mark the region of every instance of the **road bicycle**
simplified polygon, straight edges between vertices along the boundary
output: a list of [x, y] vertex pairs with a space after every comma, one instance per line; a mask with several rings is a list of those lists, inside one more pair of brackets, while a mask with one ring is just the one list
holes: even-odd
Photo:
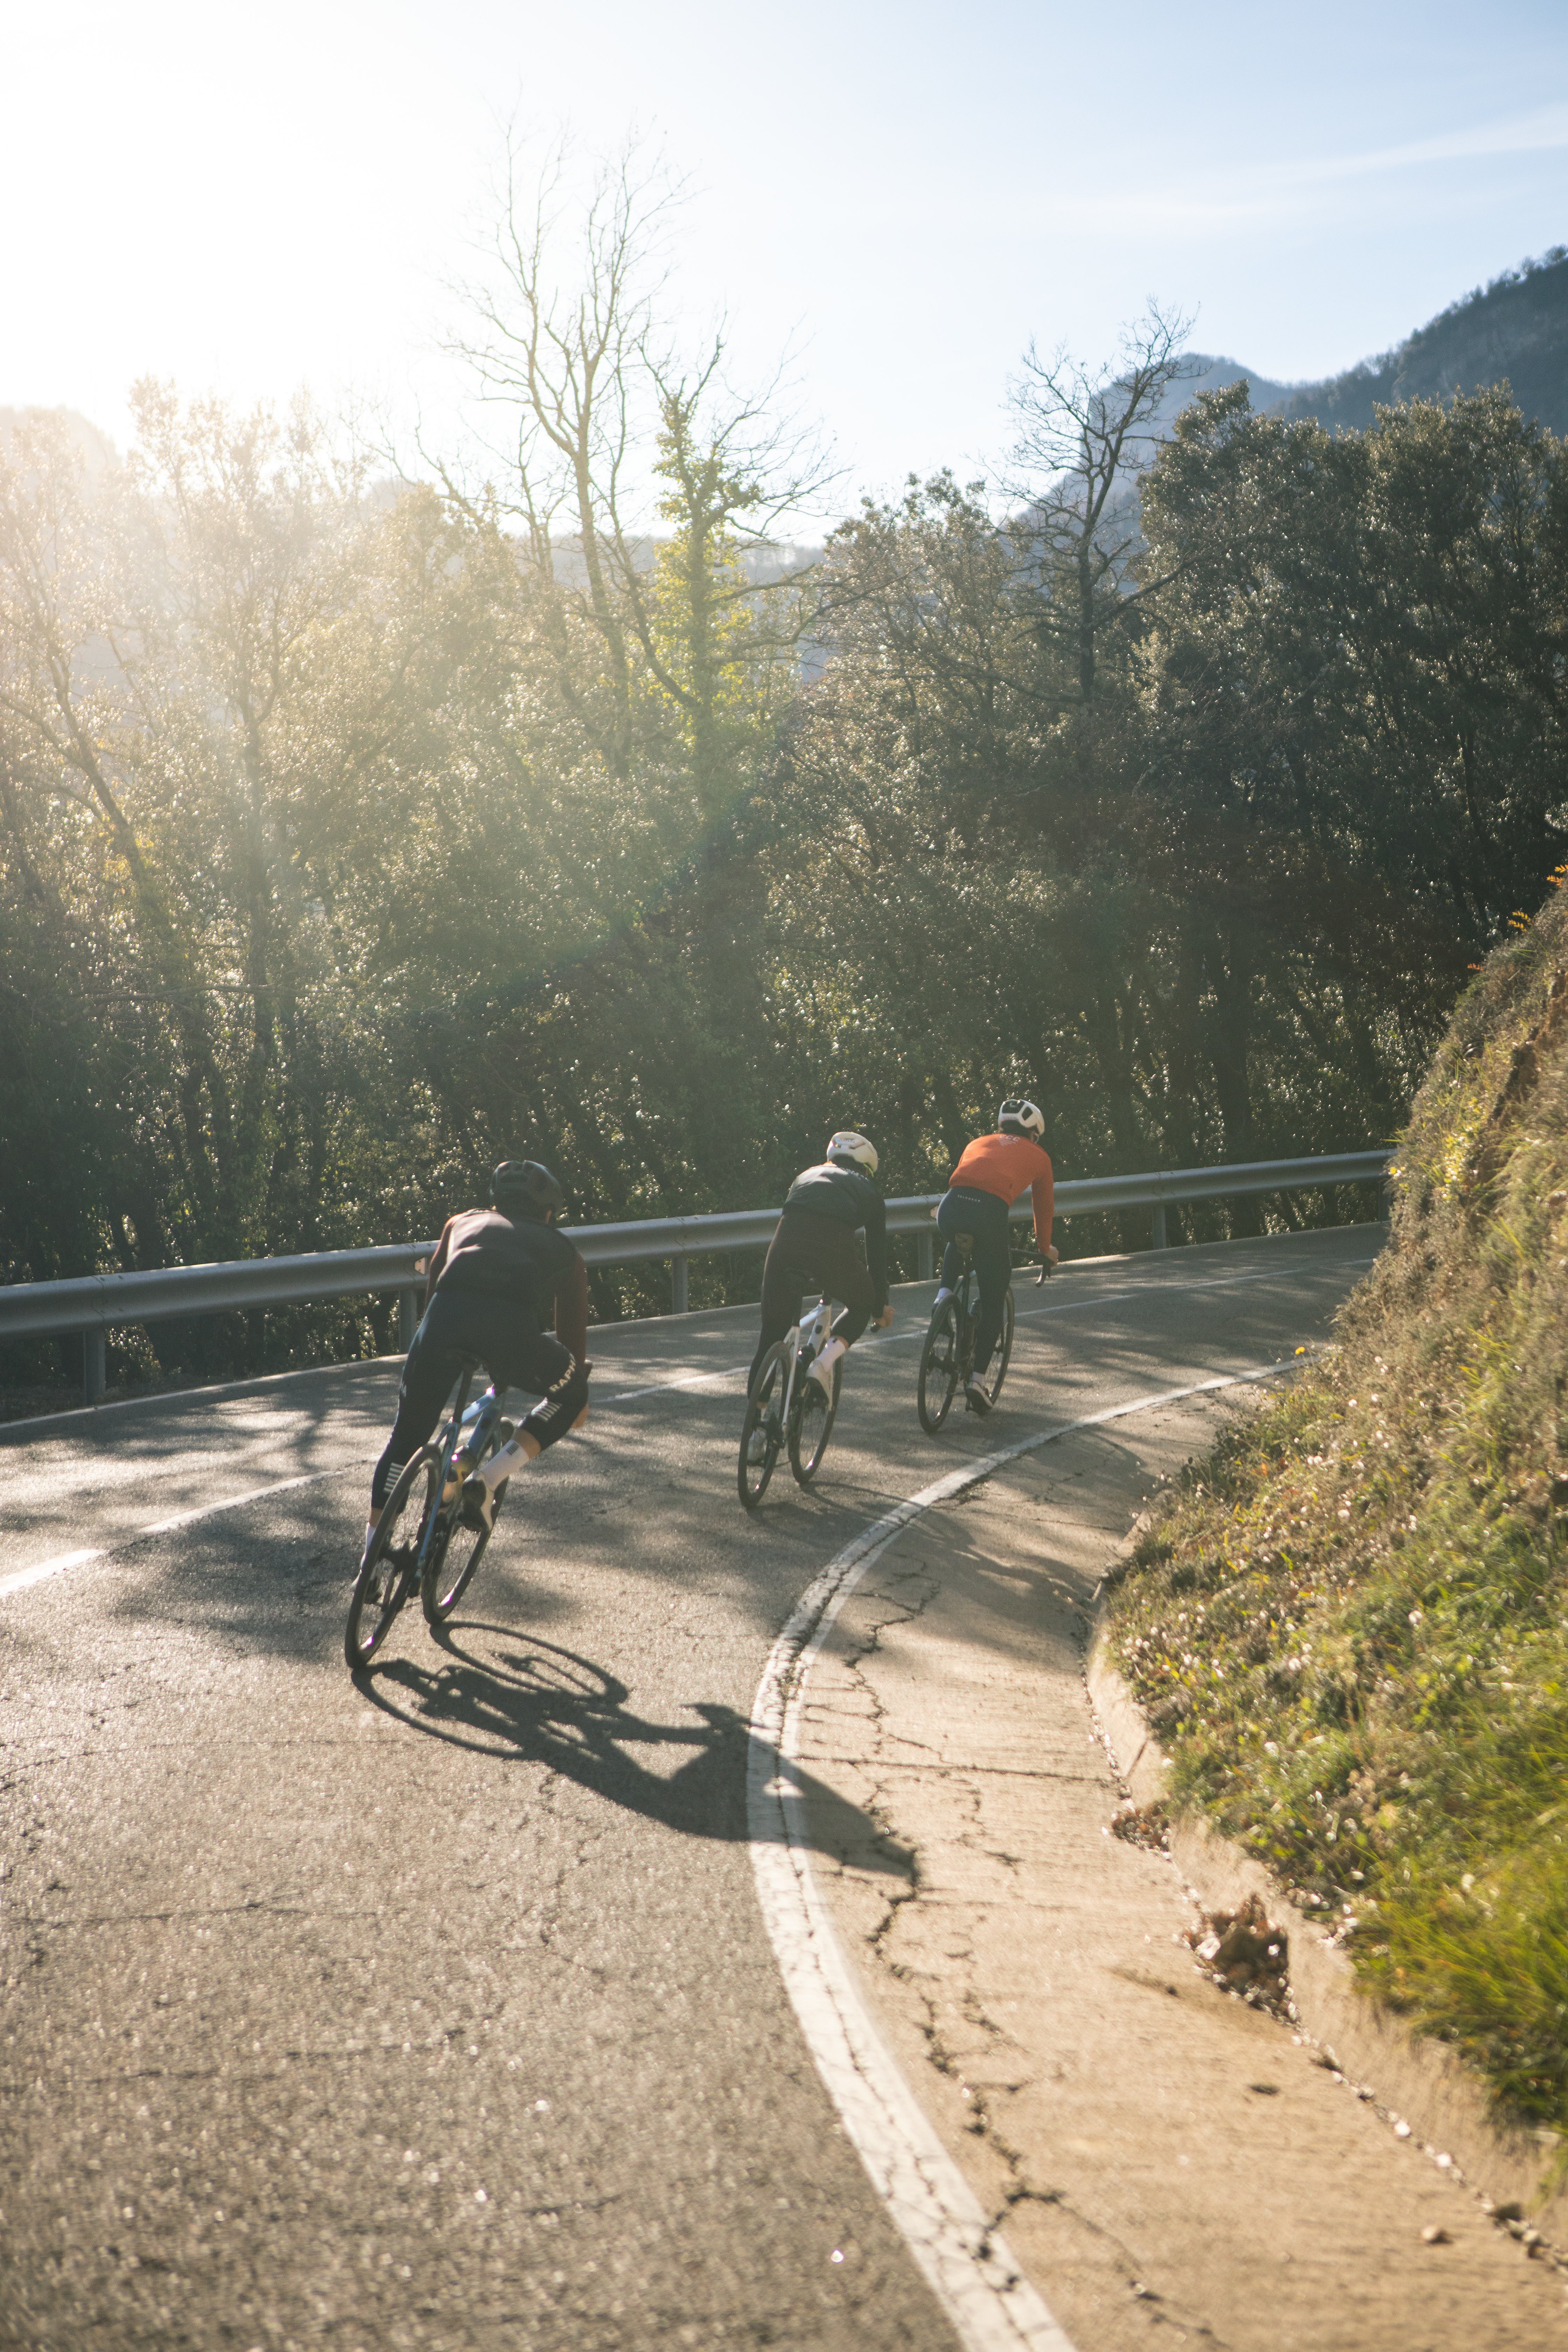
[[[933, 1437], [944, 1424], [960, 1384], [967, 1389], [973, 1379], [979, 1319], [978, 1280], [973, 1263], [973, 1236], [966, 1232], [954, 1236], [962, 1267], [955, 1289], [935, 1303], [920, 1360], [917, 1397], [921, 1424]], [[1011, 1278], [1004, 1297], [1002, 1324], [985, 1379], [976, 1384], [990, 1404], [996, 1404], [1008, 1369], [1015, 1331], [1015, 1304]], [[1049, 1275], [1049, 1262], [1043, 1262], [1038, 1278], [1042, 1283]]]
[[[820, 1466], [834, 1423], [840, 1394], [843, 1356], [833, 1364], [830, 1391], [808, 1374], [832, 1333], [832, 1303], [823, 1297], [808, 1319], [795, 1325], [768, 1353], [760, 1366], [742, 1424], [738, 1468], [738, 1490], [744, 1507], [753, 1510], [763, 1497], [780, 1452], [786, 1444], [791, 1466], [798, 1484], [807, 1486]], [[763, 1441], [752, 1459], [752, 1437], [760, 1431]]]
[[445, 1622], [465, 1592], [484, 1553], [510, 1480], [497, 1487], [490, 1528], [469, 1529], [459, 1517], [461, 1483], [512, 1437], [515, 1425], [502, 1413], [503, 1391], [492, 1385], [472, 1407], [467, 1401], [479, 1360], [466, 1360], [447, 1428], [405, 1464], [382, 1510], [353, 1590], [345, 1632], [345, 1658], [352, 1672], [368, 1668], [378, 1655], [395, 1620], [416, 1590], [419, 1591], [426, 1620], [432, 1628]]

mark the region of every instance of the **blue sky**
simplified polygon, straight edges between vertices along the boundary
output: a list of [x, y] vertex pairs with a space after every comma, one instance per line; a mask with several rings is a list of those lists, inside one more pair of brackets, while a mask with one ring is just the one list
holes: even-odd
[[695, 0], [498, 5], [498, 0], [279, 0], [254, 12], [152, 0], [137, 9], [60, 0], [47, 11], [0, 0], [0, 47], [7, 57], [0, 163], [0, 403], [69, 403], [123, 435], [125, 389], [143, 371], [248, 401], [307, 383], [328, 403], [359, 391], [406, 413], [416, 396], [429, 434], [454, 441], [465, 425], [457, 377], [440, 353], [509, 117], [545, 136], [570, 121], [583, 148], [615, 146], [636, 123], [688, 180], [669, 291], [672, 328], [693, 340], [723, 310], [740, 373], [761, 376], [793, 341], [800, 400], [836, 439], [852, 487], [891, 488], [909, 470], [986, 468], [1005, 444], [1005, 383], [1028, 338], [1098, 354], [1150, 294], [1199, 314], [1192, 341], [1281, 378], [1323, 375], [1390, 343], [1480, 280], [1568, 236], [1568, 7], [1539, 5], [1225, 5], [1072, 7], [844, 0], [759, 11]]

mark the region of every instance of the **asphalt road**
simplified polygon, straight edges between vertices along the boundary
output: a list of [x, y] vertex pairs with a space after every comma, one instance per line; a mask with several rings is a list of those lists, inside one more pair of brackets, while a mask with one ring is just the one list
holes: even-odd
[[1382, 1238], [1367, 1227], [1092, 1263], [1020, 1293], [1019, 1339], [1002, 1410], [926, 1441], [913, 1412], [914, 1362], [930, 1288], [897, 1292], [898, 1323], [852, 1353], [835, 1440], [815, 1492], [802, 1495], [783, 1465], [753, 1520], [737, 1505], [733, 1457], [755, 1309], [697, 1315], [596, 1332], [592, 1425], [516, 1481], [484, 1566], [443, 1641], [405, 1612], [381, 1673], [358, 1688], [342, 1664], [342, 1623], [371, 1465], [390, 1418], [396, 1367], [347, 1368], [0, 1431], [1, 2098], [0, 2344], [74, 2352], [154, 2347], [424, 2347], [732, 2346], [943, 2347], [954, 2340], [839, 2126], [785, 2000], [754, 1895], [744, 1810], [745, 1727], [766, 1652], [805, 1586], [867, 1522], [967, 1455], [1148, 1391], [1272, 1362], [1317, 1337]]

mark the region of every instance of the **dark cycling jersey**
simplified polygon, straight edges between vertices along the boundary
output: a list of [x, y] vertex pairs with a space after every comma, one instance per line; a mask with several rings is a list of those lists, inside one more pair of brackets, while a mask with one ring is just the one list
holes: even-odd
[[879, 1313], [888, 1300], [885, 1203], [881, 1192], [868, 1175], [826, 1162], [804, 1171], [792, 1184], [784, 1204], [785, 1213], [802, 1212], [839, 1221], [852, 1229], [865, 1229], [868, 1263], [875, 1297], [875, 1311]]
[[430, 1264], [427, 1296], [473, 1296], [515, 1307], [535, 1330], [542, 1328], [552, 1309], [558, 1337], [580, 1361], [586, 1355], [587, 1286], [584, 1264], [564, 1233], [528, 1218], [514, 1222], [493, 1209], [463, 1213], [448, 1220]]
[[[379, 1512], [401, 1468], [429, 1438], [465, 1360], [478, 1360], [498, 1384], [531, 1391], [542, 1400], [521, 1423], [544, 1448], [568, 1431], [586, 1405], [589, 1366], [585, 1360], [588, 1294], [585, 1265], [564, 1234], [531, 1219], [513, 1221], [494, 1210], [474, 1210], [448, 1219], [429, 1265], [426, 1311], [404, 1366], [395, 1427], [373, 1475], [372, 1512]], [[557, 1337], [552, 1340], [542, 1329], [552, 1306]]]

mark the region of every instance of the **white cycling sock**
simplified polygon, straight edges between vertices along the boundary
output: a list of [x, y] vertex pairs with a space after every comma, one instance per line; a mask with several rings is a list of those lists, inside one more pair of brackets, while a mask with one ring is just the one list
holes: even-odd
[[532, 1458], [526, 1452], [520, 1439], [515, 1437], [484, 1464], [477, 1474], [482, 1480], [488, 1492], [493, 1495], [497, 1487]]
[[374, 1538], [378, 1522], [378, 1517], [372, 1517], [367, 1524], [364, 1540], [363, 1550], [367, 1552]]

